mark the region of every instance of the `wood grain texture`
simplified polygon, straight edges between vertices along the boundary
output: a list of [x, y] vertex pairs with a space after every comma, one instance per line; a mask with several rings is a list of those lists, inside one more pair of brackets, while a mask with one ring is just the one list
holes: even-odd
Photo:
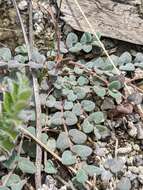
[[[140, 0], [139, 1], [131, 0], [121, 1], [123, 0], [78, 0], [79, 3], [82, 9], [95, 30], [96, 31], [100, 32], [103, 36], [121, 40], [134, 43], [137, 44], [143, 45], [143, 20], [140, 15], [139, 12], [139, 8]], [[80, 12], [74, 1], [75, 0], [63, 0], [61, 10], [63, 14], [63, 18], [66, 22], [67, 24], [71, 25], [74, 29], [82, 31], [86, 31], [91, 32], [88, 25], [87, 24]]]

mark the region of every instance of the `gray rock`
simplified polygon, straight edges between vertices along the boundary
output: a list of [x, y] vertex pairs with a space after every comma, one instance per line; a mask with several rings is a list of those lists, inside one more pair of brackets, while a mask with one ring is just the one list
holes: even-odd
[[36, 11], [33, 16], [33, 20], [38, 23], [42, 22], [43, 17], [43, 13], [40, 11]]
[[128, 101], [133, 103], [137, 105], [141, 104], [143, 99], [142, 95], [139, 93], [133, 93], [129, 95], [127, 99], [128, 99]]
[[139, 166], [138, 169], [139, 169], [139, 173], [143, 175], [143, 166]]
[[96, 148], [95, 153], [97, 156], [105, 156], [106, 152], [107, 154], [107, 149], [105, 148], [100, 148], [97, 144]]
[[26, 10], [28, 7], [28, 2], [25, 0], [23, 0], [18, 3], [18, 8], [22, 11]]
[[120, 172], [123, 168], [124, 167], [124, 163], [123, 159], [119, 158], [115, 159], [116, 158], [112, 159], [108, 159], [105, 163], [104, 165], [106, 169], [107, 168], [108, 168], [112, 171], [110, 172], [116, 173]]
[[70, 131], [69, 129], [69, 135], [72, 141], [77, 144], [81, 144], [85, 143], [85, 142], [87, 139], [87, 135], [79, 130], [75, 129], [71, 129]]
[[133, 173], [138, 174], [139, 172], [139, 168], [135, 166], [129, 166], [128, 169], [130, 171]]
[[143, 174], [139, 174], [138, 178], [139, 182], [143, 185]]
[[120, 181], [118, 182], [117, 186], [117, 190], [130, 190], [131, 188], [131, 183], [129, 179], [130, 178], [125, 177], [122, 177]]
[[137, 144], [133, 144], [132, 146], [135, 151], [140, 151], [140, 146]]
[[126, 173], [126, 177], [127, 177], [132, 181], [136, 179], [137, 177], [137, 175], [132, 173], [133, 172], [129, 171]]
[[108, 110], [116, 108], [115, 107], [115, 105], [112, 99], [107, 97], [106, 97], [103, 102], [102, 107], [101, 105], [102, 110]]
[[135, 165], [138, 166], [143, 166], [143, 156], [142, 155], [138, 155], [134, 157], [134, 161], [133, 159]]

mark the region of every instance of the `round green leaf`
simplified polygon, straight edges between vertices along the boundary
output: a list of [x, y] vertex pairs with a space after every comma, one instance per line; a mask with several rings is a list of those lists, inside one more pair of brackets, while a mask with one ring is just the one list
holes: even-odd
[[36, 131], [35, 127], [33, 127], [31, 126], [26, 129], [34, 136], [36, 136]]
[[90, 112], [94, 110], [95, 108], [95, 103], [89, 100], [83, 100], [82, 102], [81, 100], [81, 105], [86, 112]]
[[67, 110], [71, 110], [73, 107], [73, 102], [67, 101], [67, 99], [64, 103], [64, 109]]
[[75, 125], [78, 121], [77, 117], [73, 112], [69, 111], [65, 111], [64, 114], [65, 121], [68, 126]]
[[143, 62], [143, 53], [139, 52], [136, 54], [136, 56], [134, 62], [135, 63], [139, 63]]
[[61, 132], [58, 137], [56, 145], [56, 147], [62, 151], [69, 147], [69, 139], [65, 132]]
[[23, 54], [27, 54], [28, 50], [27, 52], [27, 48], [25, 44], [24, 44], [21, 46], [16, 47], [15, 52], [18, 53]]
[[133, 62], [132, 61], [132, 57], [130, 53], [129, 52], [125, 52], [120, 56], [119, 60], [119, 64], [124, 64]]
[[80, 76], [77, 81], [80, 86], [83, 86], [89, 83], [89, 81], [86, 77]]
[[80, 100], [85, 98], [86, 94], [85, 87], [76, 87], [74, 88], [74, 92], [76, 95], [77, 99], [79, 99]]
[[91, 122], [93, 122], [97, 124], [104, 122], [105, 118], [103, 112], [99, 111], [97, 112], [95, 112], [89, 115], [88, 120]]
[[79, 116], [83, 114], [83, 111], [80, 103], [75, 103], [77, 104], [74, 104], [72, 111], [75, 115]]
[[50, 122], [51, 120], [51, 124], [56, 125], [62, 125], [63, 123], [63, 119], [62, 118], [63, 116], [61, 112], [57, 112], [53, 114], [53, 117], [52, 115]]
[[76, 158], [77, 157], [73, 156], [72, 152], [67, 150], [68, 151], [64, 151], [62, 155], [62, 163], [65, 165], [72, 165], [76, 163]]
[[82, 47], [83, 51], [87, 53], [89, 53], [92, 49], [92, 45], [90, 44], [84, 44]]
[[93, 88], [94, 92], [98, 95], [96, 96], [103, 97], [106, 95], [106, 89], [100, 86], [94, 86]]
[[111, 90], [115, 90], [113, 89], [118, 90], [119, 90], [122, 86], [120, 82], [121, 81], [113, 81], [109, 84], [108, 88]]
[[18, 166], [23, 173], [35, 174], [34, 173], [36, 172], [36, 168], [33, 162], [25, 158], [22, 158], [22, 156], [18, 163]]
[[[9, 178], [6, 184], [6, 186], [9, 186], [10, 188], [11, 185], [19, 183], [21, 180], [19, 176], [15, 174], [12, 174]], [[2, 177], [2, 182], [4, 182], [7, 176], [8, 175], [6, 175]]]
[[46, 102], [47, 107], [51, 108], [55, 106], [56, 102], [56, 100], [54, 96], [50, 95], [48, 98], [48, 100]]
[[83, 165], [82, 169], [84, 169], [86, 171], [88, 175], [92, 177], [95, 176], [101, 175], [102, 171], [104, 170], [99, 167], [93, 165], [89, 165], [85, 164], [86, 165]]
[[94, 127], [87, 119], [85, 120], [84, 121], [82, 125], [82, 128], [85, 133], [87, 133], [87, 134], [92, 132], [94, 128]]
[[4, 60], [5, 61], [10, 61], [12, 57], [11, 52], [9, 48], [3, 47], [4, 48], [0, 48], [0, 59]]
[[92, 38], [92, 34], [88, 32], [84, 32], [84, 33], [81, 38], [80, 41], [83, 45], [87, 43], [88, 43], [92, 42], [93, 36]]
[[76, 179], [79, 183], [84, 184], [86, 184], [84, 183], [88, 180], [88, 176], [85, 171], [86, 170], [81, 169], [79, 170], [78, 171], [76, 175]]
[[41, 136], [41, 141], [45, 144], [46, 144], [49, 137], [48, 136], [46, 133], [42, 133]]
[[77, 43], [72, 47], [68, 50], [72, 53], [76, 53], [82, 50], [82, 44], [78, 42], [79, 43]]
[[77, 99], [77, 95], [73, 93], [75, 92], [71, 91], [70, 92], [67, 96], [68, 100], [73, 102]]
[[122, 96], [122, 94], [118, 91], [114, 91], [108, 90], [109, 95], [114, 98], [118, 100], [120, 100]]
[[11, 190], [22, 190], [24, 185], [25, 185], [26, 181], [27, 180], [21, 180], [19, 183], [13, 184], [9, 187], [11, 187]]
[[71, 32], [72, 33], [69, 33], [66, 39], [66, 44], [68, 48], [74, 47], [72, 46], [78, 42], [78, 37], [75, 33]]
[[83, 145], [73, 145], [72, 147], [72, 151], [78, 155], [82, 158], [84, 159], [92, 154], [92, 150], [89, 146]]
[[17, 55], [14, 57], [14, 60], [18, 61], [19, 63], [23, 63], [24, 64], [27, 60], [28, 62], [28, 57], [27, 56], [19, 55], [21, 54]]
[[97, 139], [104, 139], [109, 136], [111, 135], [110, 132], [110, 131], [106, 126], [100, 125], [96, 125], [96, 127], [94, 129], [94, 133]]
[[56, 174], [57, 172], [57, 170], [54, 165], [52, 161], [51, 160], [47, 160], [45, 164], [44, 171], [48, 174]]
[[82, 132], [79, 130], [75, 129], [71, 129], [70, 131], [69, 129], [69, 135], [73, 142], [77, 144], [81, 144], [85, 143], [85, 142], [87, 139], [87, 135]]
[[118, 68], [123, 71], [134, 71], [135, 69], [135, 68], [134, 64], [130, 63], [126, 63], [128, 64], [122, 65]]
[[55, 139], [51, 137], [52, 138], [49, 138], [46, 144], [49, 150], [54, 151], [55, 151], [56, 147], [56, 140]]

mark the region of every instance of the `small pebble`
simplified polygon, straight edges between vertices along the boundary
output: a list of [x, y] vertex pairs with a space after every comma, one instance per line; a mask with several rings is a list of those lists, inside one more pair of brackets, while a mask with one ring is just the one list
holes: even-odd
[[117, 190], [130, 190], [131, 188], [131, 183], [129, 179], [130, 178], [124, 177], [123, 176], [117, 185]]
[[143, 166], [143, 156], [142, 155], [138, 155], [134, 157], [134, 164], [137, 166]]
[[127, 101], [134, 103], [136, 105], [138, 105], [142, 103], [143, 98], [141, 94], [139, 93], [133, 93], [129, 95], [127, 99], [129, 100]]
[[128, 134], [132, 137], [136, 137], [137, 133], [137, 129], [135, 125], [131, 122], [128, 122], [128, 126], [129, 130], [128, 128]]
[[40, 11], [36, 11], [33, 16], [33, 20], [38, 23], [42, 22], [43, 17], [43, 13]]
[[23, 11], [27, 9], [28, 5], [27, 1], [25, 0], [23, 0], [19, 2], [18, 7], [21, 11]]
[[138, 178], [139, 182], [143, 185], [143, 174], [139, 174]]
[[139, 145], [135, 144], [132, 145], [132, 146], [135, 151], [139, 151], [140, 149]]
[[115, 159], [116, 158], [112, 159], [107, 159], [104, 164], [105, 169], [106, 168], [109, 168], [110, 169], [112, 173], [117, 173], [123, 170], [124, 164], [124, 163], [123, 159], [119, 158]]
[[118, 154], [127, 154], [131, 152], [132, 150], [132, 146], [129, 144], [128, 146], [121, 148], [118, 149]]
[[129, 166], [128, 169], [129, 170], [133, 173], [138, 174], [139, 172], [139, 168], [135, 166]]
[[142, 140], [143, 138], [143, 127], [141, 123], [140, 123], [136, 125], [137, 127], [137, 139]]
[[137, 175], [132, 173], [133, 172], [129, 171], [126, 173], [126, 177], [127, 177], [132, 181], [137, 178]]
[[107, 154], [107, 149], [105, 148], [101, 148], [98, 146], [96, 146], [95, 154], [98, 156], [105, 156], [106, 152]]
[[143, 166], [139, 166], [138, 169], [139, 169], [139, 173], [143, 175]]

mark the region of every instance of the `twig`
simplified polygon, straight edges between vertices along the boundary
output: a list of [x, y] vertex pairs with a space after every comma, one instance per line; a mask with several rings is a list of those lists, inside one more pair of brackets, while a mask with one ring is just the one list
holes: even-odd
[[[36, 112], [36, 135], [38, 139], [41, 139], [41, 133], [42, 129], [41, 124], [41, 105], [39, 93], [39, 86], [37, 78], [35, 74], [33, 73], [32, 72], [33, 86], [35, 100]], [[41, 173], [42, 157], [42, 150], [41, 148], [37, 143], [36, 148], [36, 159], [35, 163], [36, 167], [35, 180], [36, 189], [42, 188], [41, 187]], [[32, 13], [32, 4], [31, 0], [29, 0], [29, 35], [30, 49], [31, 53], [29, 54], [32, 54], [33, 50], [33, 30]]]
[[69, 135], [65, 121], [64, 116], [64, 111], [63, 104], [63, 100], [61, 106], [62, 119], [64, 130], [68, 139], [69, 143], [70, 150], [71, 148], [72, 150], [72, 143], [69, 137]]
[[[33, 87], [35, 99], [36, 113], [36, 127], [40, 129], [41, 127], [40, 119], [41, 113], [41, 107], [39, 93], [39, 89], [37, 79], [34, 74], [32, 74], [33, 82], [33, 86], [35, 87]], [[23, 34], [26, 46], [28, 51], [28, 57], [30, 62], [32, 58], [32, 48], [31, 50], [32, 46], [32, 34], [30, 34], [30, 45], [29, 42], [24, 26], [21, 15], [20, 14], [16, 1], [17, 0], [12, 0], [13, 4], [15, 8], [19, 19]], [[37, 175], [39, 176], [41, 172], [40, 172], [39, 171], [39, 165], [41, 168], [41, 163], [39, 161], [38, 163], [38, 167], [37, 165], [38, 169], [37, 170], [39, 174]], [[31, 20], [30, 23], [30, 32], [32, 32], [33, 28]], [[38, 133], [37, 135], [39, 139], [40, 137], [40, 133], [38, 129]], [[37, 187], [41, 187], [41, 183], [40, 185], [41, 178], [38, 185], [37, 183], [35, 183], [39, 186]], [[29, 0], [29, 1], [32, 6], [31, 1], [31, 0]], [[32, 15], [29, 17], [32, 18]], [[30, 14], [33, 14], [30, 12], [29, 10]], [[32, 7], [31, 8], [32, 10]], [[40, 155], [40, 152], [39, 153]], [[41, 171], [41, 169], [40, 170]]]
[[[41, 122], [41, 105], [39, 93], [39, 87], [37, 78], [33, 73], [33, 83], [34, 95], [35, 99], [36, 111], [36, 134], [38, 139], [41, 139], [41, 129], [42, 131]], [[36, 148], [36, 168], [35, 179], [36, 189], [40, 188], [41, 186], [41, 168], [42, 156], [42, 152], [41, 148], [37, 143]]]

